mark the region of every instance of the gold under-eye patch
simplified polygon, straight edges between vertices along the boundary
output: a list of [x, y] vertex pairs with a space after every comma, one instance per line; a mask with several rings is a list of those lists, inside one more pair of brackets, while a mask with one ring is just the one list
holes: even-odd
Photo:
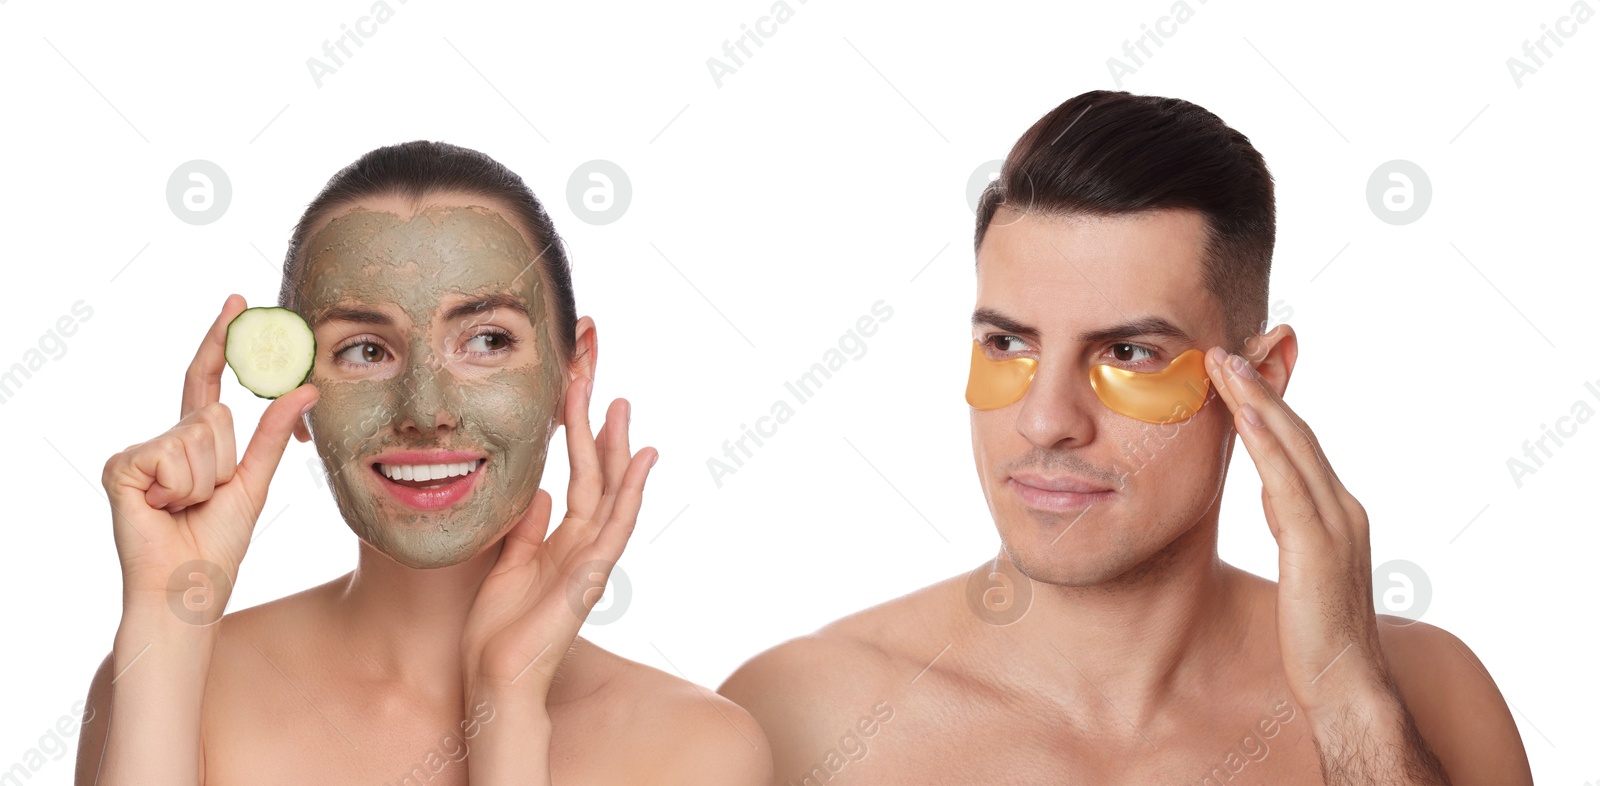
[[[1090, 368], [1089, 381], [1097, 396], [1108, 408], [1125, 416], [1149, 423], [1168, 424], [1183, 421], [1194, 415], [1206, 401], [1210, 380], [1204, 366], [1204, 353], [1198, 348], [1181, 353], [1166, 369], [1143, 374], [1101, 363]], [[979, 341], [974, 340], [966, 396], [968, 405], [979, 410], [1000, 409], [1015, 403], [1025, 394], [1037, 370], [1037, 360], [1025, 357], [994, 360], [987, 357]]]
[[1156, 424], [1176, 423], [1192, 417], [1206, 401], [1210, 380], [1205, 368], [1203, 351], [1197, 348], [1180, 354], [1163, 370], [1151, 373], [1139, 373], [1105, 364], [1096, 365], [1090, 368], [1090, 382], [1100, 400], [1109, 408], [1130, 418]]
[[966, 395], [966, 400], [971, 407], [981, 410], [991, 410], [1006, 407], [1020, 399], [1025, 393], [1036, 371], [1037, 362], [1034, 358], [1020, 357], [994, 361], [986, 356], [979, 341], [973, 340], [972, 345], [972, 356]]

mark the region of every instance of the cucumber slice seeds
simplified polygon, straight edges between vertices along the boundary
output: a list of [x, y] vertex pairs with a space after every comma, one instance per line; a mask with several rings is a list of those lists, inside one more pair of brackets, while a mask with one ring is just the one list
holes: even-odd
[[309, 379], [316, 352], [316, 344], [313, 331], [299, 313], [280, 307], [252, 307], [240, 313], [228, 326], [224, 357], [241, 385], [260, 398], [275, 399], [295, 389]]

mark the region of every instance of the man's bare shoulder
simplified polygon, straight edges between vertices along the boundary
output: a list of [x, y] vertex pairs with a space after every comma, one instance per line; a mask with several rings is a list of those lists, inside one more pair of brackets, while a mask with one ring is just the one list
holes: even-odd
[[628, 659], [580, 638], [567, 657], [551, 697], [551, 711], [558, 724], [553, 745], [558, 751], [565, 743], [582, 746], [607, 738], [606, 750], [621, 752], [618, 770], [609, 774], [632, 782], [746, 785], [771, 781], [770, 747], [760, 727], [748, 712], [728, 699], [680, 677]]
[[1501, 692], [1477, 655], [1459, 638], [1440, 627], [1389, 615], [1378, 615], [1380, 643], [1396, 684], [1424, 739], [1450, 773], [1459, 778], [1471, 773], [1475, 783], [1531, 783], [1531, 772], [1519, 731]]
[[851, 614], [808, 634], [785, 641], [749, 659], [725, 682], [721, 692], [742, 703], [759, 701], [764, 696], [790, 704], [797, 702], [832, 706], [834, 699], [854, 699], [863, 691], [901, 677], [911, 678], [933, 658], [950, 638], [943, 632], [948, 626], [948, 601], [953, 578]]
[[749, 659], [724, 682], [719, 691], [748, 710], [759, 721], [773, 743], [773, 760], [779, 772], [800, 771], [810, 766], [816, 753], [837, 744], [840, 734], [887, 712], [882, 705], [918, 676], [950, 641], [942, 632], [948, 625], [950, 592], [959, 592], [950, 579], [852, 614], [809, 634], [785, 641]]

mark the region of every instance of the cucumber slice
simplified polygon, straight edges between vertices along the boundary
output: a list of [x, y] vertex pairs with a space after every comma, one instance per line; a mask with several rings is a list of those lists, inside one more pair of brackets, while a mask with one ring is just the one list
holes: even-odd
[[314, 333], [304, 319], [294, 311], [279, 307], [255, 307], [246, 309], [229, 323], [224, 357], [240, 383], [259, 398], [274, 399], [294, 390], [309, 378], [316, 352]]

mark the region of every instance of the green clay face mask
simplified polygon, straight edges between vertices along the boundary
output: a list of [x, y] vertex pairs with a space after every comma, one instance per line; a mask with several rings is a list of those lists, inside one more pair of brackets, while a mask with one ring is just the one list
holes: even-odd
[[[562, 394], [562, 364], [550, 340], [550, 316], [534, 251], [508, 222], [488, 208], [431, 206], [406, 219], [392, 213], [357, 208], [338, 216], [308, 241], [299, 309], [317, 331], [318, 351], [311, 377], [321, 396], [309, 414], [310, 430], [341, 514], [359, 538], [402, 564], [422, 569], [463, 563], [503, 535], [531, 503], [541, 477]], [[415, 496], [382, 475], [375, 462], [394, 451], [462, 451], [484, 458], [463, 483], [466, 492], [443, 506], [416, 505]], [[488, 295], [509, 295], [527, 310], [527, 317], [507, 304], [445, 321], [450, 308]], [[372, 324], [350, 319], [351, 309], [387, 315], [393, 324]]]

